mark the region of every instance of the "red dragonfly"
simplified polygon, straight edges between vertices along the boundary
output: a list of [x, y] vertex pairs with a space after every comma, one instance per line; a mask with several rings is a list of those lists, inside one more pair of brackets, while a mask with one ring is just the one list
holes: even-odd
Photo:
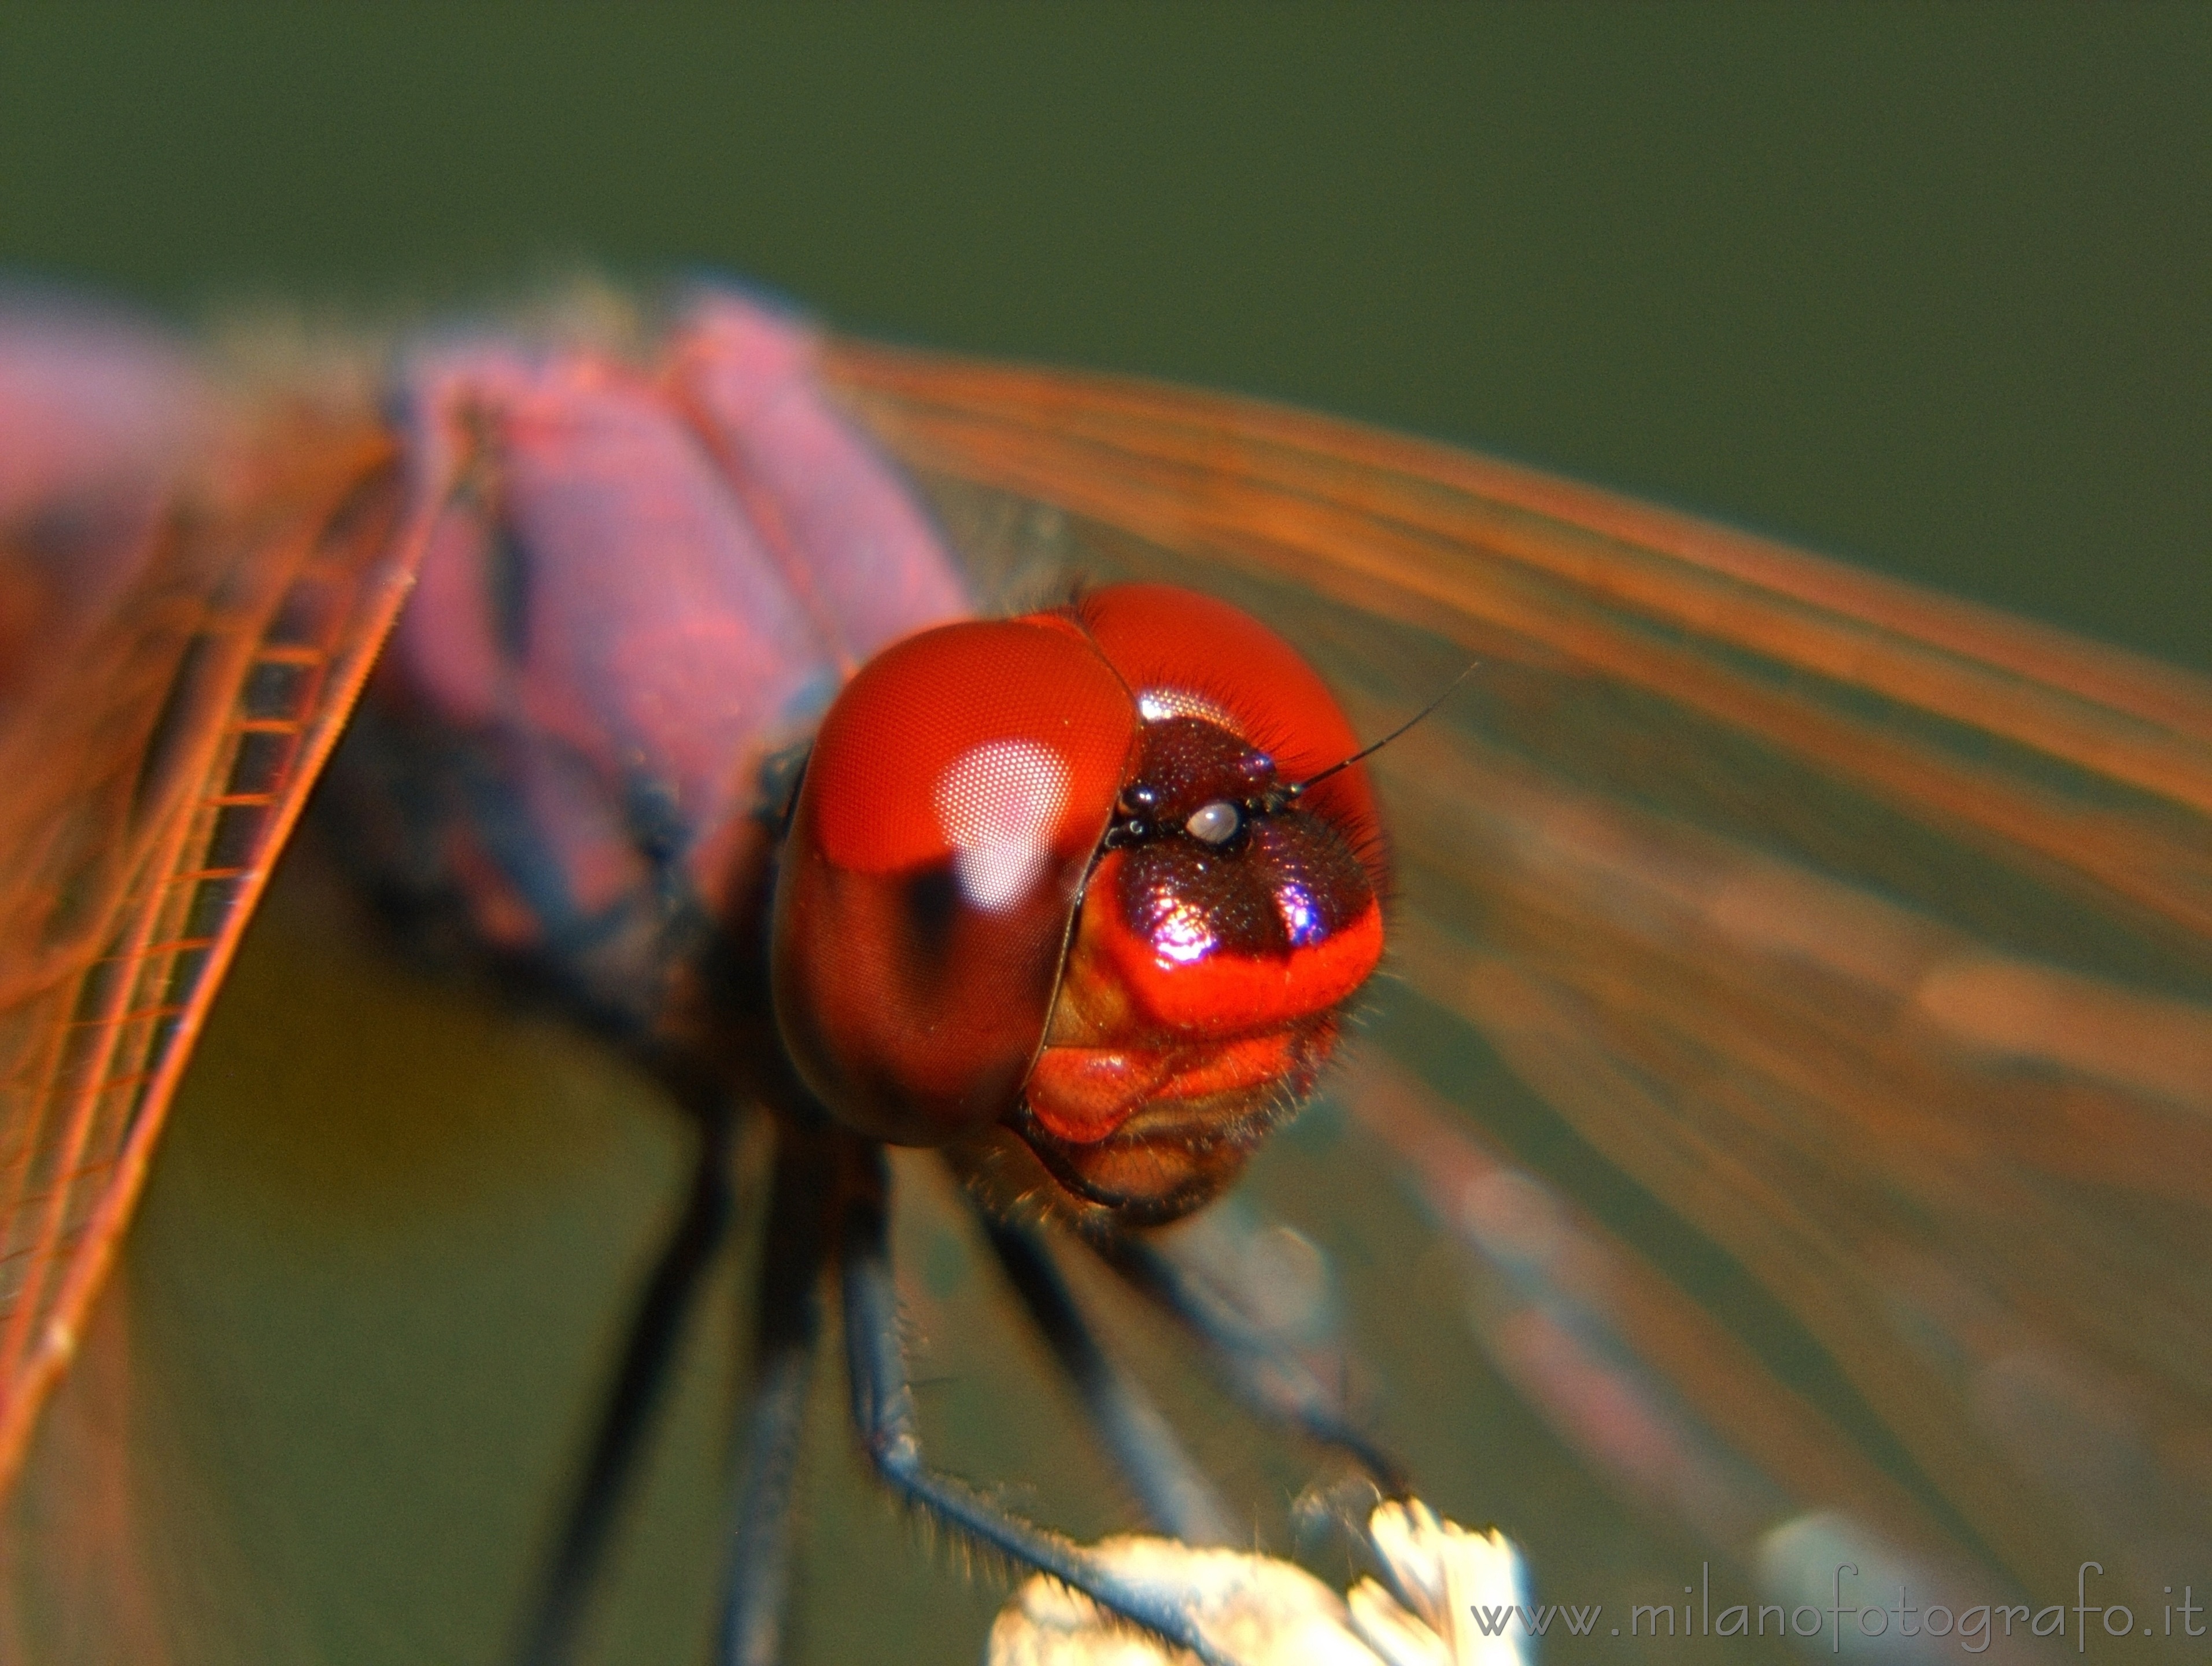
[[[958, 1330], [962, 1257], [997, 1263], [1139, 1505], [1188, 1538], [1222, 1536], [1221, 1507], [1104, 1340], [1188, 1397], [1154, 1335], [1171, 1314], [1234, 1395], [1456, 1515], [1492, 1515], [1561, 1602], [1674, 1601], [1598, 1582], [1702, 1558], [1726, 1596], [1780, 1622], [1894, 1586], [2001, 1657], [2040, 1647], [2002, 1615], [2072, 1597], [2175, 1634], [2168, 1592], [2212, 1574], [2212, 686], [2135, 658], [1626, 500], [1428, 444], [1219, 396], [846, 342], [720, 296], [667, 318], [603, 307], [394, 356], [297, 356], [226, 382], [161, 339], [54, 307], [18, 308], [0, 331], [0, 998], [8, 1014], [0, 1460], [16, 1487], [9, 1550], [11, 1654], [33, 1658], [558, 1657], [574, 1646], [696, 1658], [716, 1627], [771, 1653], [820, 1262], [842, 1268], [862, 1430], [880, 1449], [910, 1435], [876, 1140], [940, 1146], [957, 1134], [965, 1216], [928, 1161], [899, 1160], [901, 1291], [931, 1323]], [[350, 1469], [275, 1478], [239, 1432], [279, 1418], [232, 1403], [173, 1414], [158, 1184], [120, 1280], [108, 1276], [197, 1035], [280, 849], [377, 666], [325, 799], [323, 868], [366, 874], [411, 942], [465, 939], [532, 970], [538, 1001], [617, 1037], [696, 1133], [689, 1196], [647, 1277], [582, 1478], [562, 1478], [557, 1434], [588, 1426], [593, 1346], [505, 1365], [504, 1392], [486, 1394], [453, 1361], [417, 1366], [398, 1309], [303, 1331], [319, 1402], [295, 1424], [347, 1432]], [[1310, 899], [1291, 1000], [1215, 983], [1255, 1046], [1203, 1061], [1109, 1026], [1110, 935], [983, 904], [1157, 850], [1165, 802], [1181, 846], [1245, 840], [1311, 786], [1344, 854]], [[557, 1283], [603, 1234], [548, 1155], [565, 1118], [512, 1119], [524, 1172], [366, 1224], [330, 1175], [272, 1215], [252, 1165], [179, 1195], [189, 1227], [249, 1245], [224, 1323], [252, 1330], [264, 1283], [325, 1315], [365, 1242], [521, 1254], [487, 1306]], [[1036, 722], [1091, 722], [1079, 670], [1018, 675], [961, 632], [1125, 640], [1146, 727], [1243, 736], [1273, 771], [1231, 790], [1243, 754], [1188, 757], [1166, 797], [910, 714], [933, 689], [1031, 700]], [[717, 1436], [695, 1428], [693, 1532], [654, 1538], [659, 1480], [637, 1481], [731, 1217], [750, 1223], [761, 1281], [732, 1501]], [[899, 866], [892, 846], [934, 816], [961, 981], [906, 1010], [867, 874]], [[268, 978], [264, 1035], [354, 931], [312, 862], [274, 925], [311, 946]], [[705, 1058], [733, 1064], [757, 1097], [812, 1096], [839, 1120], [820, 1138], [784, 1139], [716, 1114]], [[1061, 1555], [989, 1498], [896, 1469], [892, 1480], [1015, 1561]], [[1250, 1183], [1181, 1226], [1272, 1122], [1267, 1082], [1320, 1076], [1322, 1099], [1255, 1159]], [[749, 538], [779, 582], [735, 598], [666, 554]], [[772, 957], [735, 903], [783, 837], [779, 910], [815, 922]], [[1000, 1058], [986, 1116], [908, 1042], [966, 1022], [957, 1056]], [[626, 1535], [681, 1569], [594, 1618], [602, 1569]], [[545, 608], [573, 631], [536, 682], [483, 662]], [[1325, 1075], [1333, 1014], [1372, 960], [1368, 903], [1385, 891], [1383, 975], [1352, 1007], [1358, 1033]], [[380, 1022], [402, 1000], [332, 1024], [372, 1073], [410, 1043]], [[892, 810], [849, 787], [885, 751], [926, 765]], [[938, 801], [962, 767], [1030, 783], [981, 812]], [[1164, 904], [1137, 960], [1164, 964], [1212, 927]], [[1471, 659], [1481, 669], [1445, 706], [1362, 765], [1322, 778], [1420, 710]], [[836, 1657], [854, 1581], [804, 1610], [802, 1636]], [[1171, 1109], [1243, 1095], [1237, 1139], [1198, 1138]], [[520, 756], [450, 744], [472, 713], [535, 739]], [[544, 1438], [480, 1456], [422, 1441], [436, 1427]], [[973, 605], [1012, 603], [1031, 621], [911, 634]], [[598, 1185], [641, 1190], [666, 1153], [632, 1148]], [[746, 688], [696, 716], [701, 664], [734, 667]], [[1103, 1231], [1045, 1228], [1006, 1200], [1044, 1197]], [[1007, 1097], [1047, 1030], [1054, 1090]], [[561, 1049], [538, 1092], [580, 1054], [526, 1019], [527, 1053]], [[1038, 954], [1081, 1000], [1024, 995]], [[1144, 656], [1212, 648], [1221, 658], [1171, 675]], [[848, 693], [803, 775], [814, 718]]]

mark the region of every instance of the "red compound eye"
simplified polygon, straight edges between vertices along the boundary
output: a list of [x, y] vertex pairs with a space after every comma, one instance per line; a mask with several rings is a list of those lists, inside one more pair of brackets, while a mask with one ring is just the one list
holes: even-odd
[[1355, 753], [1358, 742], [1320, 678], [1273, 633], [1228, 605], [1164, 586], [1102, 589], [1069, 609], [1004, 623], [950, 625], [898, 644], [866, 666], [838, 698], [813, 749], [780, 868], [772, 946], [776, 1015], [792, 1058], [809, 1085], [845, 1126], [891, 1143], [951, 1145], [1001, 1122], [1015, 1130], [1071, 1197], [1137, 1220], [1165, 1219], [1196, 1205], [1233, 1176], [1277, 1104], [1306, 1089], [1334, 1043], [1337, 1012], [1380, 957], [1382, 861], [1365, 771], [1354, 766], [1305, 793], [1290, 790]]
[[848, 1126], [895, 1143], [939, 1144], [1000, 1118], [1014, 1101], [1046, 1025], [1080, 883], [1109, 823], [1137, 731], [1129, 694], [1080, 631], [1054, 616], [946, 626], [893, 646], [856, 675], [827, 716], [810, 758], [779, 873], [774, 938], [775, 1002], [787, 1047], [808, 1084]]

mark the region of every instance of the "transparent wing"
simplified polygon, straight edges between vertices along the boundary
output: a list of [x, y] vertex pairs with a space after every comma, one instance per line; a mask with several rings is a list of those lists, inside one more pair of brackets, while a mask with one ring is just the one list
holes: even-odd
[[1347, 1116], [1403, 1158], [1405, 1185], [1465, 1253], [1456, 1265], [1483, 1346], [1528, 1398], [1613, 1484], [1779, 1591], [1855, 1545], [1887, 1546], [1946, 1590], [2070, 1592], [2078, 1562], [2101, 1558], [2148, 1599], [2212, 1525], [2212, 685], [2179, 672], [1650, 507], [1438, 447], [1217, 395], [845, 347], [832, 366], [865, 416], [926, 477], [956, 535], [1019, 584], [1024, 563], [1204, 582], [1268, 617], [1315, 657], [1375, 734], [1421, 708], [1472, 657], [1481, 668], [1440, 714], [1376, 759], [1399, 865], [1395, 973], [1339, 1095]]
[[293, 410], [247, 430], [160, 347], [96, 320], [35, 314], [6, 319], [0, 420], [11, 467], [0, 485], [0, 581], [11, 599], [0, 711], [0, 1491], [13, 1476], [42, 1399], [70, 1359], [140, 1186], [167, 1105], [246, 921], [406, 587], [410, 551], [399, 530], [403, 485], [394, 449], [380, 431]]

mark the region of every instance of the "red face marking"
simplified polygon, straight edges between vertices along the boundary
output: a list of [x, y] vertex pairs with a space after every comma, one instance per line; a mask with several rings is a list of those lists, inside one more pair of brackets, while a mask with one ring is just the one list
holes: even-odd
[[1069, 610], [1006, 623], [945, 627], [893, 648], [855, 678], [824, 723], [799, 800], [779, 879], [774, 956], [778, 1017], [794, 1061], [836, 1116], [879, 1139], [948, 1145], [1001, 1123], [1018, 1132], [1067, 1195], [1138, 1221], [1182, 1213], [1225, 1185], [1279, 1109], [1308, 1087], [1334, 1041], [1338, 1012], [1381, 955], [1381, 854], [1364, 771], [1345, 769], [1308, 793], [1292, 789], [1358, 751], [1358, 741], [1319, 678], [1273, 633], [1226, 604], [1160, 586], [1126, 586], [1097, 592]]

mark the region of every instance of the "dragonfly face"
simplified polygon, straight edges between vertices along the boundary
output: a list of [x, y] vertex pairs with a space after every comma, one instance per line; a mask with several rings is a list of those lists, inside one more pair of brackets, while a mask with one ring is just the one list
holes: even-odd
[[1139, 1225], [1179, 1219], [1226, 1185], [1287, 1099], [1310, 1087], [1334, 1038], [1338, 1014], [1380, 957], [1380, 866], [1370, 795], [1356, 763], [1295, 802], [1298, 775], [1345, 765], [1358, 745], [1324, 686], [1280, 640], [1235, 608], [1169, 587], [1114, 587], [1044, 615], [928, 632], [889, 651], [863, 671], [830, 710], [810, 760], [780, 863], [773, 947], [778, 1020], [792, 1059], [824, 1105], [845, 1124], [894, 1143], [951, 1146], [956, 1162], [1001, 1191]]
[[[2057, 1601], [2081, 1558], [2122, 1565], [2139, 1614], [2200, 1523], [2207, 1489], [2187, 1456], [2203, 1425], [2203, 1124], [2208, 694], [2191, 679], [1621, 502], [1440, 451], [1229, 400], [832, 347], [824, 371], [910, 470], [975, 593], [1036, 600], [1073, 569], [1102, 584], [1192, 580], [1263, 621], [1328, 677], [1358, 734], [1383, 733], [1475, 656], [1485, 669], [1463, 698], [1376, 760], [1395, 852], [1390, 956], [1319, 1116], [1256, 1164], [1249, 1197], [1305, 1227], [1307, 1248], [1206, 1210], [1173, 1243], [1315, 1358], [1342, 1360], [1328, 1267], [1385, 1394], [1379, 1415], [1432, 1497], [1519, 1534], [1548, 1593], [1618, 1602], [1606, 1568], [1639, 1567], [1647, 1596], [1702, 1559], [1744, 1601], [1826, 1602], [1828, 1565], [1882, 1566], [1961, 1617], [1984, 1600]], [[441, 1633], [459, 1657], [495, 1652], [528, 1552], [514, 1550], [474, 1630]], [[509, 1539], [539, 1537], [558, 1487], [544, 1468], [508, 1505]], [[576, 980], [586, 992], [629, 989], [615, 932]], [[1025, 1142], [1060, 1189], [1104, 1183]], [[949, 1332], [963, 1323], [935, 1286], [907, 1295]], [[1049, 1041], [1085, 1048], [1079, 1000]], [[1342, 841], [1373, 894], [1381, 885], [1358, 836]], [[1239, 758], [1217, 745], [1199, 770], [1234, 772]], [[1066, 1122], [1118, 1100], [1073, 1094]], [[1015, 1371], [978, 1342], [978, 1375]], [[490, 493], [456, 510], [497, 524]]]

